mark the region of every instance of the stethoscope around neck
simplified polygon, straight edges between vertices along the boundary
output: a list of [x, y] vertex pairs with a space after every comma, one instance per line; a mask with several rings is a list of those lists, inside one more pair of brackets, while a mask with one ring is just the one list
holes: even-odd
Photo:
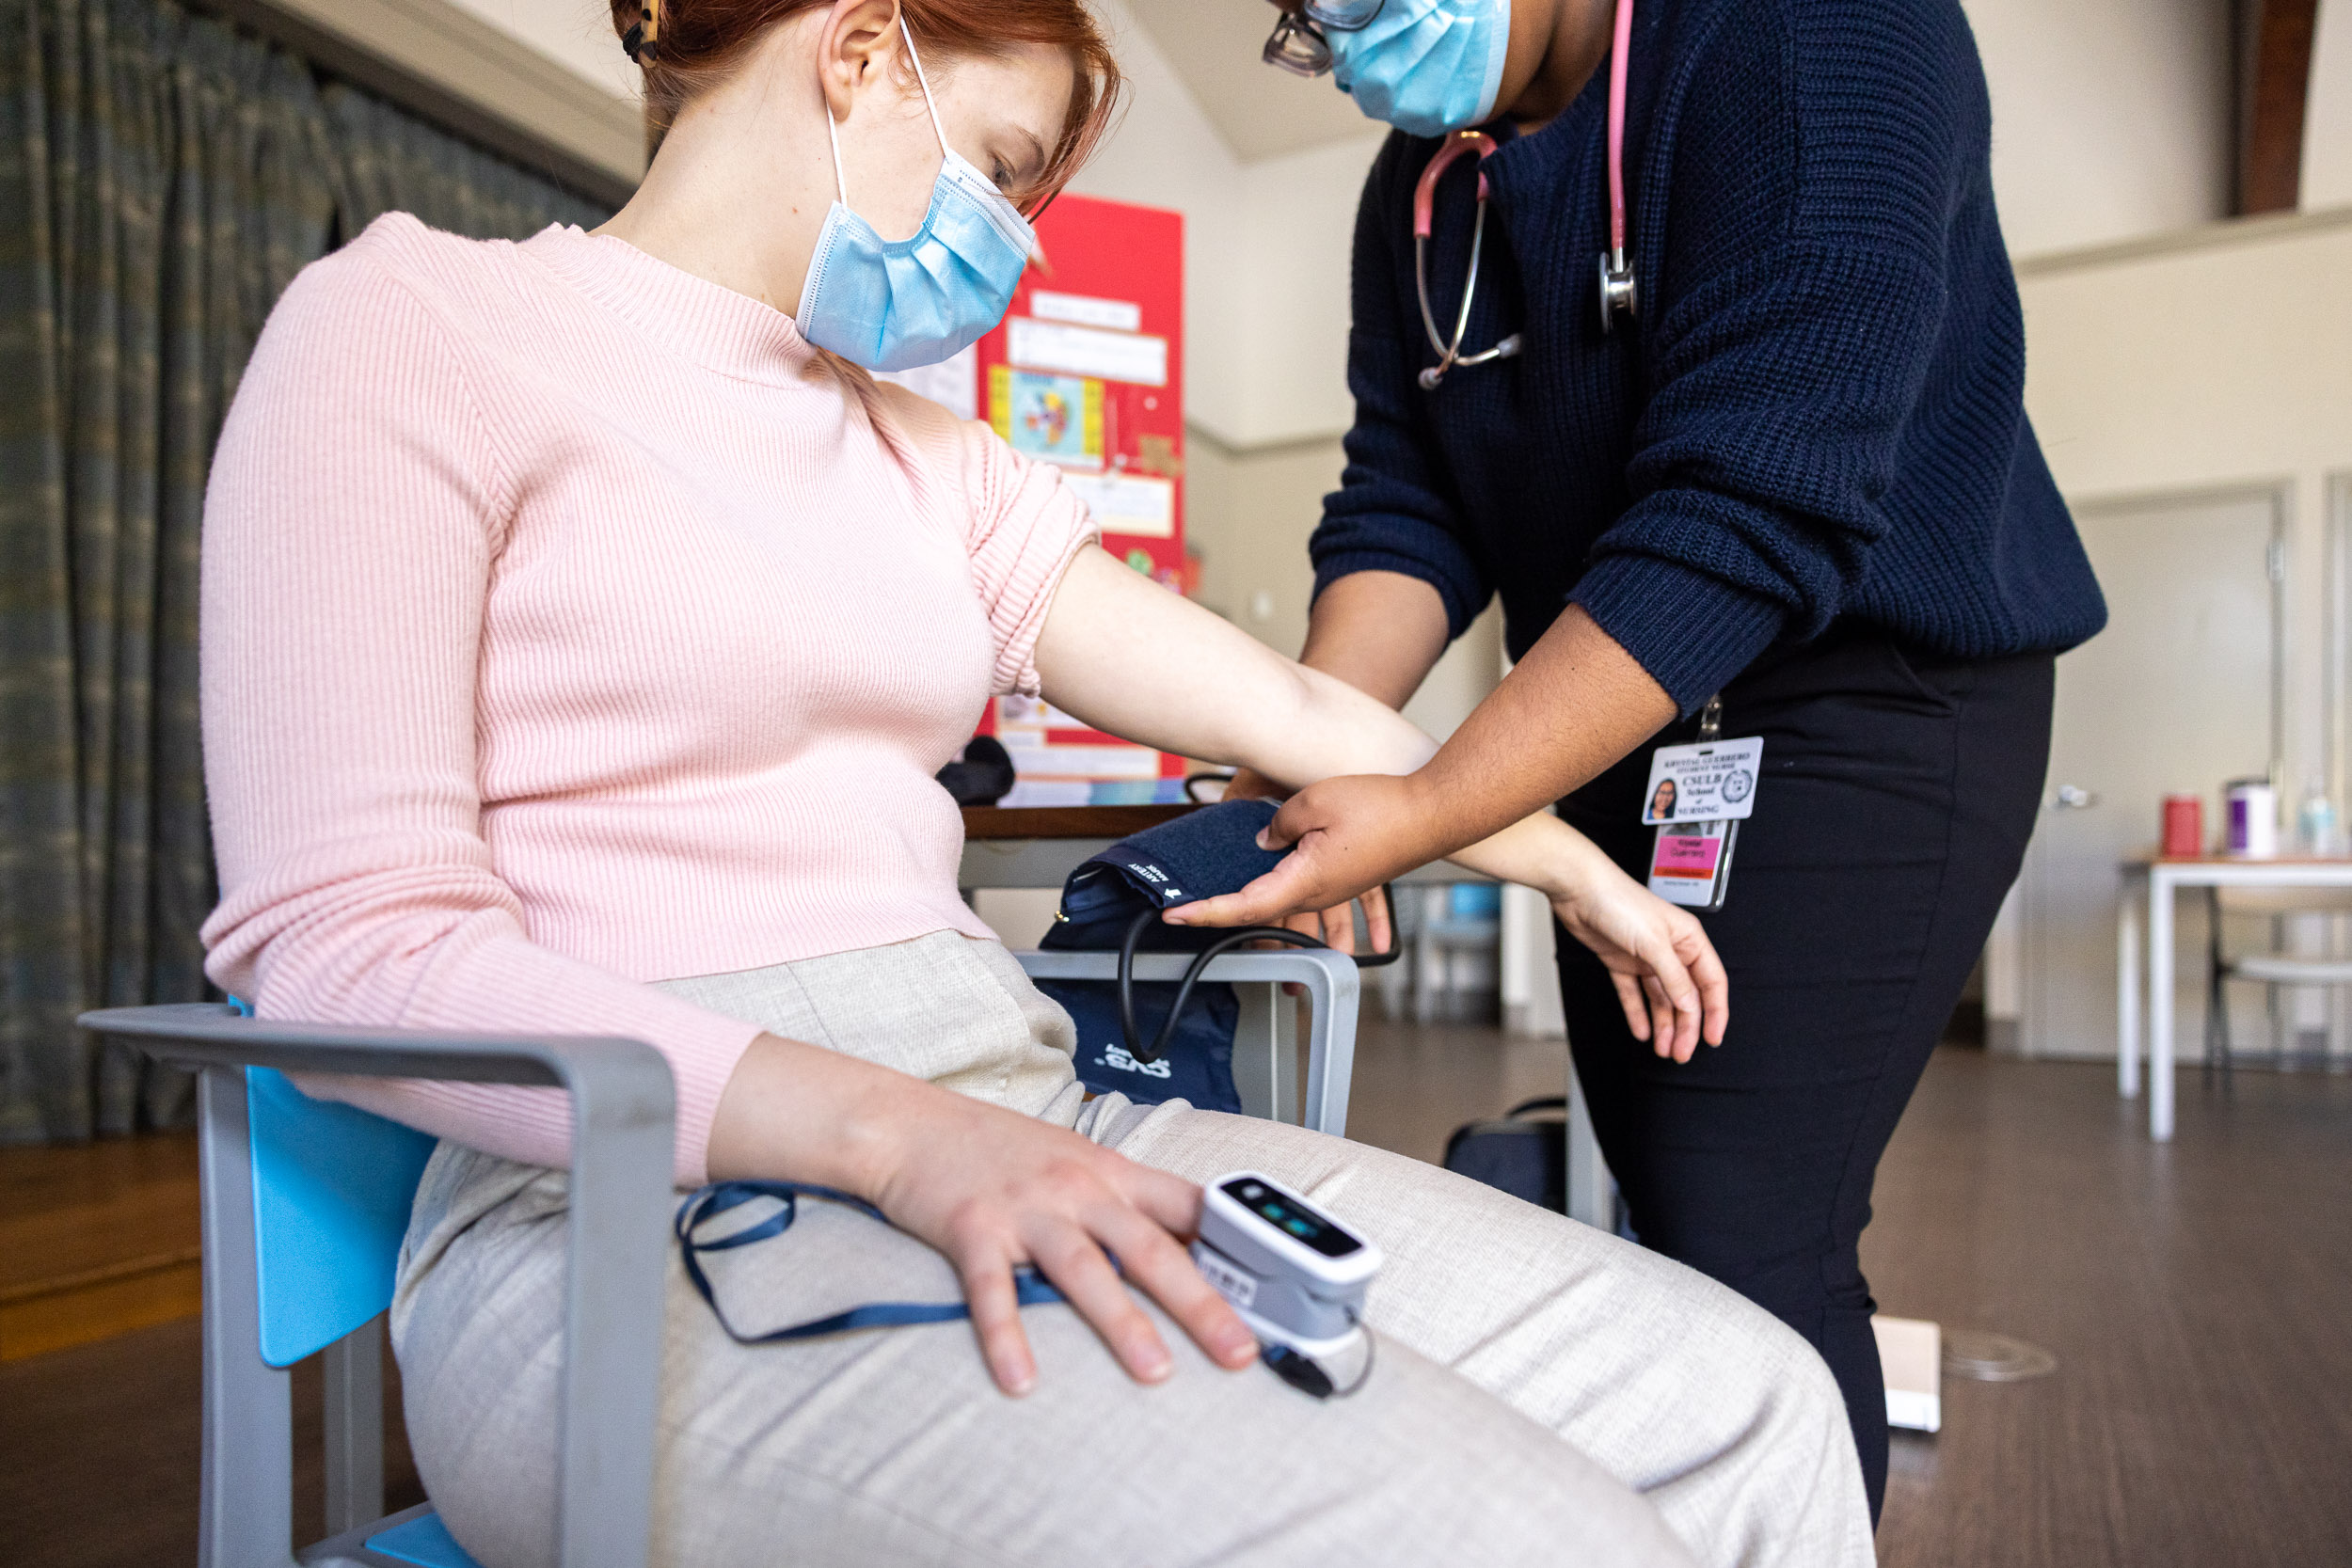
[[[1450, 370], [1509, 358], [1522, 352], [1522, 335], [1514, 333], [1475, 355], [1461, 352], [1477, 283], [1489, 196], [1487, 178], [1480, 171], [1471, 246], [1463, 292], [1450, 339], [1440, 333], [1430, 302], [1426, 264], [1436, 185], [1446, 170], [1462, 157], [1473, 153], [1481, 161], [1496, 152], [1499, 144], [1483, 131], [1468, 130], [1448, 134], [1420, 176], [1415, 192], [1413, 216], [1417, 297], [1425, 332], [1439, 362], [1419, 372], [1419, 385], [1433, 391]], [[1638, 292], [1632, 261], [1627, 247], [1627, 211], [1623, 177], [1623, 142], [1633, 0], [1617, 0], [1611, 67], [1607, 134], [1609, 165], [1610, 245], [1598, 257], [1598, 307], [1602, 332], [1612, 332], [1616, 315], [1638, 316]]]

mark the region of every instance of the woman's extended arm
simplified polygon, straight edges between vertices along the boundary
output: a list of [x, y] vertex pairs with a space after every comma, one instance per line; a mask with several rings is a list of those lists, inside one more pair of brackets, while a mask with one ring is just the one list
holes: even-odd
[[[1245, 765], [1294, 789], [1336, 774], [1408, 774], [1434, 754], [1438, 747], [1401, 715], [1345, 683], [1281, 657], [1202, 609], [1159, 588], [1096, 548], [1078, 553], [1059, 585], [1037, 644], [1036, 660], [1047, 699], [1095, 727], [1185, 755]], [[1701, 1038], [1720, 1043], [1727, 1018], [1727, 988], [1719, 960], [1694, 918], [1641, 890], [1582, 835], [1548, 814], [1523, 819], [1450, 857], [1469, 869], [1543, 891], [1573, 932], [1609, 961], [1637, 1037], [1651, 1038], [1657, 1052], [1686, 1061]]]

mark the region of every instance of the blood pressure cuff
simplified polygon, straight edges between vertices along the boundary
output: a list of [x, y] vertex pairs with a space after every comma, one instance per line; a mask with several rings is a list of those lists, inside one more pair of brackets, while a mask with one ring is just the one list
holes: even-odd
[[[1057, 921], [1040, 945], [1057, 951], [1120, 951], [1141, 915], [1238, 890], [1274, 867], [1288, 851], [1262, 849], [1255, 840], [1279, 809], [1271, 800], [1221, 801], [1124, 839], [1081, 864], [1067, 879]], [[1115, 982], [1038, 980], [1038, 987], [1066, 1008], [1078, 1027], [1077, 1075], [1094, 1092], [1120, 1091], [1141, 1104], [1182, 1098], [1198, 1108], [1237, 1113], [1243, 1110], [1232, 1074], [1232, 1053], [1240, 1006], [1230, 983], [1196, 984], [1158, 1060], [1129, 1049]], [[1153, 918], [1144, 922], [1135, 942], [1136, 952], [1199, 952], [1232, 931], [1172, 926]], [[1136, 982], [1132, 989], [1137, 1039], [1149, 1043], [1158, 1037], [1180, 989], [1176, 982]]]

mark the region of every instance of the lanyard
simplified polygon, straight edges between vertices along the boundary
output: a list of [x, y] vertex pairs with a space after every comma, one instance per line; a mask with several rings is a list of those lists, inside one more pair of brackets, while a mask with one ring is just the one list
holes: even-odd
[[[674, 1227], [689, 1278], [729, 1337], [741, 1345], [805, 1339], [860, 1329], [950, 1322], [969, 1318], [969, 1307], [962, 1300], [946, 1303], [882, 1302], [866, 1304], [823, 1318], [750, 1337], [739, 1332], [727, 1319], [699, 1260], [699, 1254], [731, 1249], [780, 1236], [795, 1223], [799, 1198], [809, 1197], [842, 1204], [886, 1224], [879, 1209], [850, 1195], [817, 1185], [768, 1180], [739, 1180], [709, 1184], [691, 1195], [678, 1208]], [[760, 1197], [776, 1198], [783, 1207], [764, 1220], [713, 1242], [698, 1241], [693, 1233], [706, 1222]], [[1062, 1302], [1061, 1292], [1027, 1266], [1014, 1270], [1016, 1302], [1021, 1307]]]

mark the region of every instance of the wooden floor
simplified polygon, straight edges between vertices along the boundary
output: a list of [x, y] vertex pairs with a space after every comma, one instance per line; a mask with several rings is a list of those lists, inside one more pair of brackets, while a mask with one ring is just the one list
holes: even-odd
[[[2060, 1370], [2034, 1383], [1994, 1386], [1946, 1380], [1946, 1430], [1936, 1438], [1899, 1438], [1880, 1548], [1887, 1568], [2135, 1568], [2352, 1565], [2352, 1079], [2243, 1073], [2229, 1102], [2183, 1079], [2179, 1140], [2164, 1150], [2147, 1144], [2138, 1106], [2116, 1102], [2108, 1069], [2025, 1063], [1953, 1049], [1940, 1053], [1890, 1152], [1865, 1255], [1885, 1310], [2021, 1336], [2057, 1354]], [[129, 1568], [190, 1560], [195, 1528], [199, 1359], [196, 1322], [188, 1320], [0, 1366], [0, 1560], [49, 1568]], [[1565, 1050], [1462, 1025], [1415, 1029], [1374, 1022], [1361, 1038], [1350, 1132], [1369, 1142], [1434, 1159], [1453, 1126], [1559, 1086]], [[316, 1370], [297, 1369], [298, 1540], [317, 1535]], [[394, 1404], [389, 1442], [394, 1505], [416, 1497]]]
[[2241, 1072], [2227, 1101], [2183, 1075], [2176, 1142], [2162, 1148], [2146, 1140], [2144, 1101], [2119, 1102], [2111, 1066], [2022, 1063], [1947, 1050], [1935, 1062], [1883, 1167], [1864, 1261], [1883, 1311], [2012, 1334], [2057, 1354], [2056, 1374], [2018, 1385], [1945, 1381], [1945, 1429], [1937, 1437], [1899, 1438], [1880, 1547], [1888, 1568], [2088, 1568], [2091, 1565], [2352, 1565], [2352, 1079]]
[[195, 1140], [193, 1132], [106, 1140], [81, 1146], [0, 1149], [0, 1363], [191, 1315], [201, 1307]]
[[[0, 1367], [0, 1560], [16, 1568], [154, 1568], [195, 1561], [198, 1518], [201, 1357], [199, 1319], [184, 1318], [149, 1329]], [[322, 1389], [319, 1360], [315, 1357], [294, 1368], [294, 1540], [305, 1543], [323, 1537]], [[396, 1367], [386, 1356], [388, 1512], [424, 1500], [406, 1449]]]

